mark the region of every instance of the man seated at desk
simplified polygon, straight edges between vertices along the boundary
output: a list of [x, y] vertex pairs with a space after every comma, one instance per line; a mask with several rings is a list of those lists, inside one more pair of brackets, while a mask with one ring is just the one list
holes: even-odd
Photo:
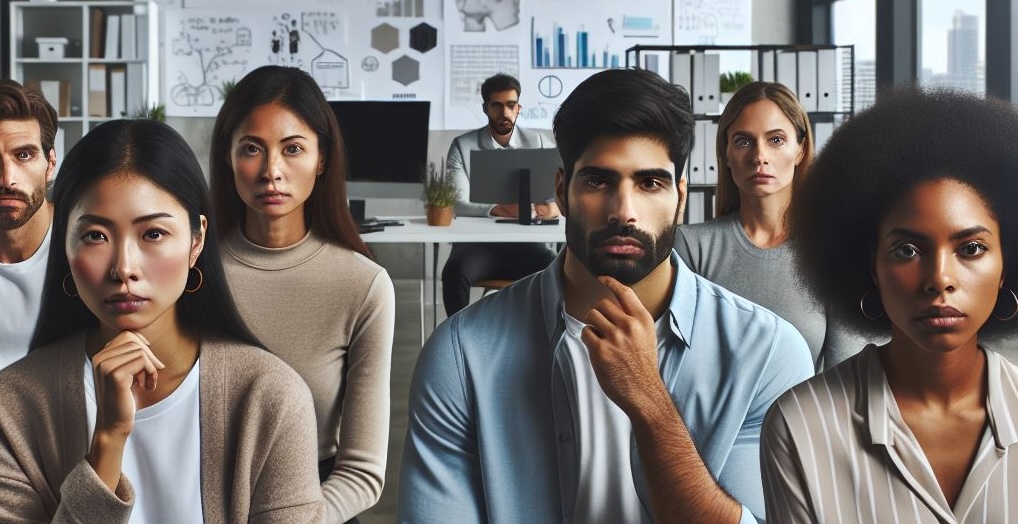
[[[455, 211], [458, 216], [487, 216], [513, 218], [518, 217], [518, 205], [512, 204], [470, 203], [470, 174], [469, 170], [470, 150], [555, 148], [554, 141], [548, 136], [515, 126], [522, 106], [518, 103], [521, 87], [517, 78], [504, 74], [497, 74], [485, 80], [481, 87], [483, 106], [488, 122], [487, 126], [463, 134], [454, 139], [447, 154], [446, 171], [454, 175], [459, 193]], [[554, 252], [544, 244], [536, 243], [453, 243], [451, 254], [442, 272], [443, 300], [447, 315], [450, 316], [468, 305], [470, 289], [475, 282], [491, 279], [515, 280], [545, 268], [554, 259]], [[556, 203], [535, 203], [532, 209], [526, 211], [539, 218], [552, 218], [560, 215]]]

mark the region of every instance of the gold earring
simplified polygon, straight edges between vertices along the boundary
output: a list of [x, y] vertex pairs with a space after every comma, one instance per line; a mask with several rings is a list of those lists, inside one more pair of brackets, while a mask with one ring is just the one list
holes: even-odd
[[[62, 281], [62, 288], [64, 292], [67, 296], [71, 298], [75, 298], [79, 296], [79, 294], [74, 286], [72, 274], [69, 271], [65, 276]], [[72, 289], [74, 289], [73, 293], [68, 290], [68, 286], [67, 281], [68, 277], [72, 277], [71, 283]]]
[[[190, 288], [185, 287], [184, 291], [188, 293], [195, 293], [201, 289], [203, 284], [203, 274], [201, 270], [196, 266], [192, 266], [189, 270], [193, 269], [197, 274], [197, 282], [194, 287]], [[190, 281], [190, 275], [188, 279]]]

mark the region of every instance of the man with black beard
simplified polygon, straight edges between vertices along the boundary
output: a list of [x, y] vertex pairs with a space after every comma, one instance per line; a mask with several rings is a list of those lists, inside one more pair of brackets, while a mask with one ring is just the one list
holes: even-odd
[[[486, 79], [481, 86], [482, 108], [489, 123], [483, 127], [463, 134], [455, 138], [449, 148], [446, 163], [446, 171], [453, 176], [459, 192], [455, 207], [456, 216], [483, 216], [517, 218], [520, 211], [517, 204], [500, 204], [470, 202], [470, 152], [476, 150], [555, 148], [555, 142], [543, 133], [522, 128], [516, 124], [522, 107], [520, 103], [521, 86], [517, 78], [504, 74], [497, 74]], [[449, 317], [469, 304], [471, 286], [478, 281], [493, 279], [516, 280], [547, 267], [556, 254], [545, 245], [538, 243], [454, 243], [442, 273], [443, 304]], [[554, 203], [537, 203], [522, 212], [541, 218], [552, 218], [558, 216], [558, 210]]]
[[27, 89], [14, 81], [3, 79], [0, 83], [0, 300], [3, 304], [3, 312], [0, 316], [0, 369], [26, 355], [39, 311], [43, 282], [48, 259], [52, 206], [46, 199], [46, 192], [53, 179], [56, 160], [54, 144], [57, 122], [56, 112], [38, 92]]
[[591, 76], [570, 94], [555, 117], [554, 128], [564, 167], [556, 176], [556, 199], [567, 221], [567, 247], [547, 269], [523, 280], [442, 323], [422, 350], [411, 387], [409, 427], [400, 474], [399, 522], [712, 522], [755, 522], [765, 514], [759, 464], [759, 428], [768, 407], [783, 391], [812, 375], [812, 359], [802, 335], [776, 315], [696, 275], [671, 250], [687, 183], [679, 174], [690, 150], [693, 121], [687, 95], [655, 74], [638, 70], [609, 70]]

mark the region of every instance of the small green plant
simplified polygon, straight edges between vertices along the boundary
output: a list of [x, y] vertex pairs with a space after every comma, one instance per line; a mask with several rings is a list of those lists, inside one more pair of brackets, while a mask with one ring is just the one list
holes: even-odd
[[[453, 175], [447, 171], [440, 171], [436, 168], [436, 164], [433, 162], [429, 164], [428, 175], [423, 179], [424, 191], [424, 201], [427, 206], [438, 207], [449, 207], [455, 204], [459, 194]], [[444, 159], [442, 163], [444, 166]]]
[[237, 81], [232, 79], [223, 82], [221, 86], [216, 87], [219, 94], [221, 100], [225, 100], [230, 93], [237, 85]]
[[151, 104], [153, 105], [136, 108], [129, 118], [136, 119], [144, 119], [155, 120], [161, 122], [165, 122], [166, 116], [166, 110], [165, 105], [161, 104]]
[[733, 72], [727, 72], [720, 75], [720, 92], [734, 92], [746, 85], [754, 81], [754, 79], [750, 73], [743, 71], [737, 71]]

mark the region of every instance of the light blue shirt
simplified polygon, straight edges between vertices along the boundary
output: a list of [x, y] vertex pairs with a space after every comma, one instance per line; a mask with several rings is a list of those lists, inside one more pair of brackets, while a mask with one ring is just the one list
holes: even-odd
[[[580, 468], [571, 377], [563, 339], [562, 255], [547, 268], [463, 310], [439, 326], [421, 352], [411, 385], [408, 433], [402, 458], [398, 521], [419, 523], [520, 522], [571, 522]], [[812, 358], [804, 339], [792, 326], [769, 311], [730, 292], [691, 272], [672, 252], [671, 261], [676, 268], [674, 291], [666, 314], [671, 338], [659, 348], [659, 368], [664, 382], [707, 467], [722, 488], [743, 504], [743, 523], [764, 518], [764, 505], [759, 460], [760, 427], [767, 409], [780, 394], [813, 374]], [[650, 514], [650, 501], [635, 440], [631, 446], [632, 474], [646, 514]]]

